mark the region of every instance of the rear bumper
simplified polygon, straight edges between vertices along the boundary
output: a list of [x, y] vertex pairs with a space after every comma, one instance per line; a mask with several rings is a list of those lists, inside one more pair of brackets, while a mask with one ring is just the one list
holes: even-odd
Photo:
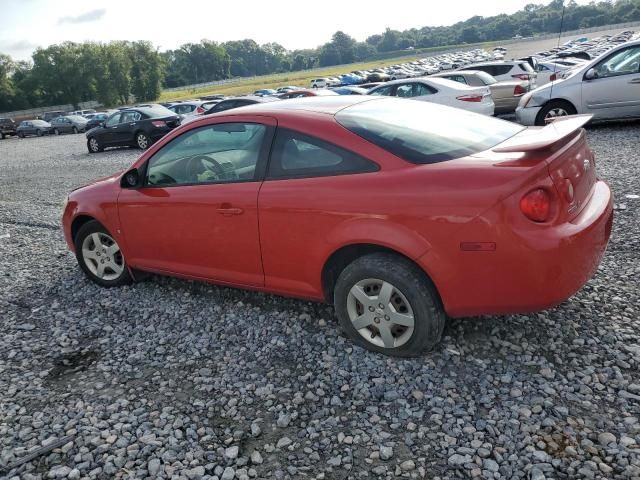
[[525, 313], [543, 310], [562, 303], [578, 291], [594, 274], [604, 254], [611, 232], [613, 217], [613, 198], [607, 183], [599, 181], [595, 184], [592, 196], [578, 217], [570, 222], [551, 227], [537, 226], [521, 231], [510, 229], [505, 225], [496, 228], [505, 230], [497, 236], [496, 251], [480, 252], [455, 252], [456, 257], [448, 270], [438, 266], [434, 272], [432, 252], [418, 259], [425, 269], [431, 273], [442, 298], [447, 313], [453, 317], [498, 314]]

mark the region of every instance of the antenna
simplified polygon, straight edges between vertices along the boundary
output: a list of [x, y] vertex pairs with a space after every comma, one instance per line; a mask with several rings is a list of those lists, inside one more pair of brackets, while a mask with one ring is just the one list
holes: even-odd
[[[560, 26], [558, 37], [557, 46], [558, 49], [559, 47], [563, 29], [563, 24], [565, 12], [565, 7], [564, 0], [562, 0], [562, 10]], [[552, 81], [551, 84], [550, 93], [550, 97], [549, 99], [551, 100], [553, 92], [553, 88], [554, 84], [557, 79], [556, 75], [556, 80]], [[553, 75], [554, 74], [555, 75], [557, 71], [556, 65], [558, 64], [554, 63]], [[557, 51], [556, 54], [557, 56]]]

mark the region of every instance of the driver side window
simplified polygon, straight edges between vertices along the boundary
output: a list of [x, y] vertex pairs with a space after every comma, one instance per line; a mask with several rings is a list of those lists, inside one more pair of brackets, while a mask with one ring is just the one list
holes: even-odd
[[113, 115], [106, 121], [105, 125], [108, 127], [111, 126], [114, 126], [120, 123], [120, 118], [122, 114], [121, 113], [117, 113]]
[[225, 123], [205, 126], [188, 131], [173, 140], [156, 153], [149, 161], [146, 175], [145, 186], [168, 186], [254, 181], [256, 168], [260, 155], [267, 126], [251, 123]]

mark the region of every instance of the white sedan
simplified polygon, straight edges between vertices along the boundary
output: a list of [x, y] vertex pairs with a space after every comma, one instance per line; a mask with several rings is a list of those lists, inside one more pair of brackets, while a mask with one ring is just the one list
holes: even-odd
[[398, 80], [387, 82], [369, 91], [369, 95], [378, 95], [391, 96], [435, 103], [455, 107], [489, 116], [493, 115], [495, 106], [489, 88], [485, 86], [481, 87], [471, 87], [448, 79], [428, 77], [430, 78], [416, 78], [408, 80]]

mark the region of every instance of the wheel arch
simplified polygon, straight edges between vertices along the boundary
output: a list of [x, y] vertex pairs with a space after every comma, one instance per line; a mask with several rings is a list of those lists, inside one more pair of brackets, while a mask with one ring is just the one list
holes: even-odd
[[411, 264], [423, 274], [425, 278], [433, 287], [438, 297], [440, 304], [442, 304], [442, 300], [436, 284], [429, 273], [419, 264], [409, 256], [396, 249], [373, 243], [352, 243], [354, 244], [345, 245], [337, 249], [328, 257], [323, 266], [321, 277], [322, 290], [324, 298], [327, 303], [333, 303], [333, 294], [336, 283], [340, 274], [350, 263], [363, 256], [375, 253], [388, 253], [397, 256], [406, 262]]
[[71, 224], [71, 238], [74, 243], [78, 232], [82, 226], [91, 221], [95, 221], [101, 223], [97, 219], [92, 216], [84, 214], [80, 214], [74, 218]]

